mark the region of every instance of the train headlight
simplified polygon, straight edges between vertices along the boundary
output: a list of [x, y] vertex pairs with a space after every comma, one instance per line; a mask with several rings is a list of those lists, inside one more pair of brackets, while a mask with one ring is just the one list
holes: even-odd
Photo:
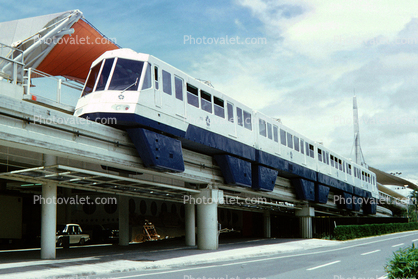
[[130, 107], [129, 105], [118, 105], [116, 104], [112, 106], [112, 110], [113, 109], [117, 111], [128, 111]]

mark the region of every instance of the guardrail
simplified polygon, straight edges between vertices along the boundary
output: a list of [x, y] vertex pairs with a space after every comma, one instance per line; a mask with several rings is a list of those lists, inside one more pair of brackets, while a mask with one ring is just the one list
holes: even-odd
[[[62, 92], [64, 88], [68, 88], [71, 90], [76, 90], [79, 94], [82, 90], [83, 86], [71, 80], [65, 80], [61, 78], [56, 77], [35, 69], [31, 68], [25, 70], [24, 81], [24, 85], [25, 89], [24, 92], [23, 99], [28, 101], [32, 101], [45, 106], [55, 108], [62, 111], [72, 114], [74, 111], [74, 105], [66, 103], [62, 101]], [[42, 80], [40, 88], [37, 92], [33, 92], [34, 82], [34, 78]]]
[[22, 82], [24, 71], [24, 56], [23, 51], [4, 44], [0, 43], [0, 81], [6, 81], [16, 85], [17, 84]]

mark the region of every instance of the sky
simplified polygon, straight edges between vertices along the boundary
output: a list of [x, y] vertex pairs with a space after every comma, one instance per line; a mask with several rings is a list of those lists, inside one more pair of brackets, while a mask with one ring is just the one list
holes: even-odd
[[[367, 164], [386, 172], [402, 172], [401, 177], [418, 182], [418, 103], [416, 90], [418, 86], [418, 6], [415, 0], [332, 0], [295, 0], [159, 1], [148, 0], [94, 1], [29, 1], [25, 3], [0, 0], [1, 7], [0, 22], [78, 9], [82, 11], [86, 19], [108, 37], [115, 40], [118, 45], [140, 52], [151, 54], [195, 77], [211, 81], [215, 88], [245, 104], [274, 118], [280, 118], [283, 124], [313, 140], [348, 158], [353, 158], [353, 96], [356, 95], [359, 109], [361, 146]], [[234, 43], [221, 43], [232, 38]]]

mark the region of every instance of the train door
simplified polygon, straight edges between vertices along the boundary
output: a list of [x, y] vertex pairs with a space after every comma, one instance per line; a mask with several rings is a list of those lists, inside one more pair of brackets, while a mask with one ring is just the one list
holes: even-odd
[[174, 76], [175, 97], [174, 100], [174, 111], [176, 115], [181, 117], [185, 117], [185, 103], [184, 99], [185, 85], [184, 81], [181, 77]]
[[161, 108], [162, 100], [161, 94], [161, 90], [160, 73], [159, 68], [156, 64], [154, 67], [154, 84], [155, 82], [154, 91], [154, 98], [155, 106], [159, 108]]

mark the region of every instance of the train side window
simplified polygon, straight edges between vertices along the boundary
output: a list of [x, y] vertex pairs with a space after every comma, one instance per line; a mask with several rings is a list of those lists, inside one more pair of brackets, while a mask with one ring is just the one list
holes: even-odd
[[282, 129], [280, 129], [280, 136], [281, 144], [286, 146], [286, 131], [285, 131]]
[[322, 150], [318, 148], [318, 160], [322, 162]]
[[154, 73], [155, 85], [155, 89], [158, 90], [159, 90], [159, 82], [158, 71], [158, 67], [156, 66], [154, 66]]
[[151, 78], [152, 80], [151, 73], [151, 69], [152, 71], [151, 65], [149, 62], [146, 68], [146, 71], [143, 83], [142, 90], [144, 90], [152, 87], [152, 83]]
[[233, 110], [234, 112], [234, 108], [233, 104], [228, 102], [227, 104], [227, 108], [228, 120], [229, 121], [232, 123], [234, 123], [234, 115]]
[[262, 136], [266, 137], [266, 121], [265, 121], [261, 119], [259, 119], [259, 134]]
[[98, 77], [101, 66], [103, 62], [96, 64], [92, 69], [91, 69], [86, 83], [85, 84], [84, 91], [83, 89], [82, 96], [84, 96], [90, 94], [93, 90]]
[[272, 125], [269, 123], [267, 123], [267, 134], [269, 139], [273, 139], [272, 130]]
[[293, 135], [292, 135], [289, 133], [287, 133], [287, 145], [288, 147], [293, 149]]
[[242, 109], [238, 107], [237, 108], [237, 114], [238, 124], [239, 126], [243, 126], [243, 116]]
[[306, 141], [305, 144], [306, 150], [305, 148], [306, 152], [306, 156], [310, 156], [309, 145], [308, 141], [307, 143]]
[[299, 138], [295, 136], [294, 137], [294, 149], [297, 151], [299, 151]]
[[215, 96], [214, 97], [214, 111], [215, 115], [219, 116], [220, 117], [225, 118], [224, 100], [221, 99]]
[[338, 162], [339, 162], [339, 170], [342, 171], [342, 162], [340, 158]]
[[354, 169], [354, 177], [357, 178], [357, 168], [356, 167], [352, 168]]
[[338, 169], [338, 158], [336, 157], [334, 157], [335, 164], [335, 168]]
[[195, 87], [189, 84], [187, 84], [187, 100], [190, 105], [197, 107], [199, 107], [198, 94], [198, 89]]
[[248, 111], [243, 111], [244, 119], [244, 127], [250, 130], [252, 130], [252, 124], [251, 113], [247, 112]]
[[172, 89], [171, 78], [171, 74], [168, 72], [164, 70], [162, 70], [163, 86], [163, 92], [168, 93], [166, 94], [172, 95]]
[[304, 154], [304, 143], [305, 145], [304, 140], [300, 139], [300, 149], [302, 154]]
[[201, 106], [202, 110], [204, 110], [210, 113], [212, 113], [212, 98], [211, 94], [208, 93], [202, 90], [200, 90], [201, 96]]
[[278, 142], [278, 127], [274, 125], [273, 126], [273, 137], [275, 142]]
[[183, 80], [177, 77], [175, 77], [175, 95], [177, 99], [183, 101]]
[[314, 158], [314, 146], [311, 144], [309, 144], [309, 156], [312, 158]]
[[346, 172], [345, 166], [345, 162], [343, 160], [342, 163], [342, 171], [345, 172]]
[[326, 152], [326, 159], [327, 163], [326, 161], [327, 165], [329, 165], [329, 152]]
[[348, 174], [351, 175], [352, 175], [352, 166], [351, 165], [347, 163]]
[[334, 167], [334, 157], [335, 156], [331, 155], [330, 154], [331, 166]]

